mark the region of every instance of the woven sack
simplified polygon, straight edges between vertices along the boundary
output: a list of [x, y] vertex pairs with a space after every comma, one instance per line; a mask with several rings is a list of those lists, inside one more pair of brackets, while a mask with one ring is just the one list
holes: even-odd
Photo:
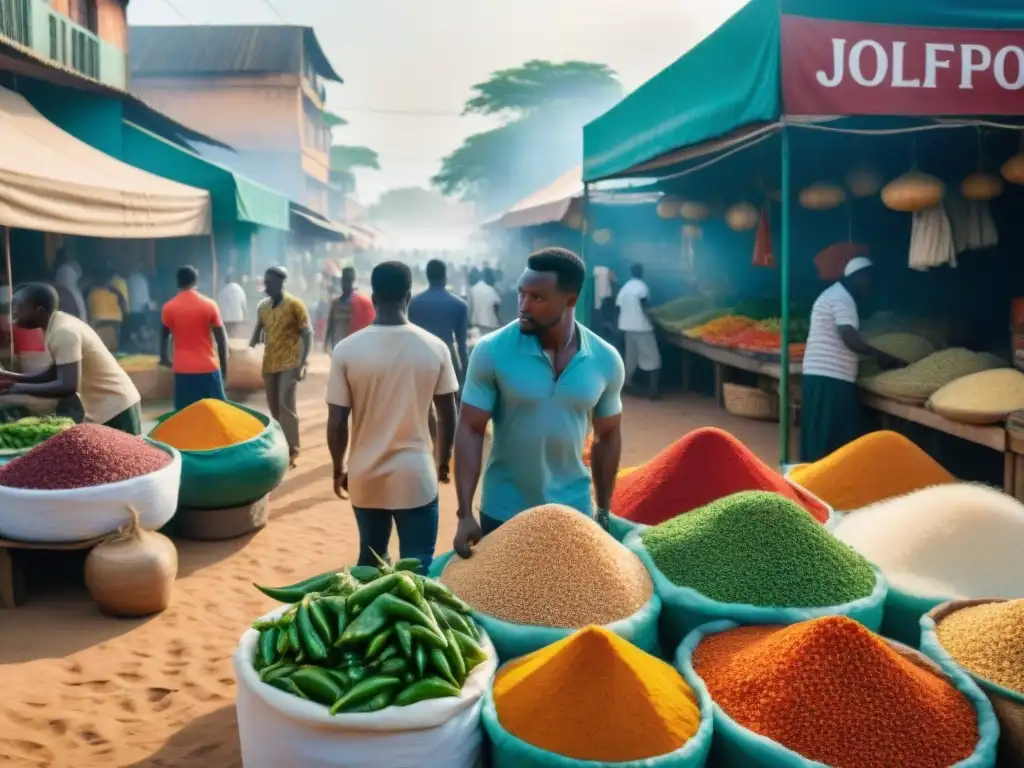
[[[714, 736], [709, 764], [731, 768], [828, 768], [824, 764], [807, 759], [776, 742], [747, 729], [735, 721], [718, 704], [713, 704]], [[991, 704], [971, 678], [953, 666], [936, 663], [917, 651], [889, 640], [891, 646], [908, 660], [945, 678], [964, 694], [974, 708], [978, 719], [979, 742], [972, 756], [955, 764], [954, 768], [995, 768], [995, 758], [999, 729]], [[676, 664], [700, 695], [708, 695], [706, 685], [692, 668], [692, 653], [705, 637], [732, 629], [740, 625], [730, 621], [716, 621], [697, 628], [684, 639], [677, 652]]]
[[646, 527], [639, 527], [626, 537], [624, 545], [640, 557], [652, 575], [656, 593], [662, 599], [661, 624], [661, 638], [666, 649], [676, 647], [689, 632], [706, 623], [722, 620], [732, 621], [742, 625], [791, 624], [819, 617], [837, 615], [849, 616], [873, 631], [878, 631], [881, 626], [888, 587], [884, 576], [879, 569], [873, 567], [876, 579], [875, 587], [871, 594], [861, 599], [844, 604], [832, 606], [789, 608], [759, 606], [744, 604], [723, 603], [707, 597], [694, 589], [675, 585], [659, 570], [644, 546], [641, 537]]
[[[574, 629], [535, 626], [511, 623], [474, 610], [473, 617], [487, 633], [497, 651], [498, 658], [502, 663], [533, 652], [565, 638], [574, 633]], [[659, 619], [662, 603], [655, 592], [649, 601], [630, 617], [608, 624], [605, 628], [643, 650], [654, 655], [659, 655], [661, 648], [658, 635]], [[435, 558], [429, 569], [429, 577], [438, 579], [455, 552], [451, 551]]]
[[941, 665], [954, 666], [970, 676], [987, 696], [993, 707], [1000, 726], [1000, 736], [997, 765], [1001, 768], [1014, 768], [1024, 765], [1024, 694], [1006, 688], [971, 672], [958, 664], [940, 643], [935, 628], [943, 619], [961, 609], [973, 606], [1006, 601], [990, 599], [970, 599], [944, 602], [930, 611], [920, 619], [921, 651]]
[[713, 704], [705, 686], [701, 685], [691, 669], [691, 673], [681, 672], [696, 695], [700, 709], [701, 723], [697, 732], [680, 749], [664, 755], [635, 761], [607, 763], [569, 758], [534, 746], [507, 732], [499, 722], [493, 698], [493, 680], [485, 695], [482, 716], [482, 723], [490, 744], [491, 768], [595, 768], [608, 765], [617, 768], [700, 768], [706, 765], [713, 738]]
[[[258, 419], [266, 427], [260, 434], [244, 442], [221, 448], [203, 451], [180, 450], [182, 465], [179, 505], [195, 509], [226, 509], [246, 505], [264, 497], [280, 484], [287, 472], [289, 461], [288, 445], [280, 425], [267, 415], [237, 403], [231, 404]], [[176, 412], [170, 412], [158, 417], [157, 424], [161, 423]]]

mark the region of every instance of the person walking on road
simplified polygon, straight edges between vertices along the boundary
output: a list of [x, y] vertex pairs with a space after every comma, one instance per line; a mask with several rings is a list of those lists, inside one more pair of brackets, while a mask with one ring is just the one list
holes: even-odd
[[[199, 276], [197, 270], [189, 265], [177, 270], [178, 295], [163, 306], [161, 314], [163, 327], [160, 349], [162, 365], [172, 367], [174, 374], [174, 408], [179, 411], [202, 399], [226, 400], [224, 384], [227, 375], [228, 357], [227, 336], [217, 304], [211, 299], [199, 293], [197, 287]], [[170, 361], [168, 346], [173, 337], [173, 365]]]
[[501, 325], [499, 318], [501, 299], [495, 287], [496, 277], [494, 270], [489, 267], [485, 267], [480, 274], [480, 278], [470, 289], [469, 305], [471, 314], [470, 321], [473, 326], [477, 327], [482, 335], [486, 334], [498, 329]]
[[297, 384], [305, 378], [307, 364], [312, 345], [313, 333], [307, 308], [301, 300], [283, 290], [289, 274], [282, 265], [268, 268], [264, 276], [265, 291], [268, 297], [259, 304], [256, 325], [250, 343], [253, 348], [263, 339], [265, 345], [263, 363], [263, 372], [269, 409], [272, 415], [281, 425], [288, 443], [291, 463], [294, 468], [300, 449], [299, 426], [296, 397]]
[[248, 312], [246, 290], [238, 283], [234, 273], [230, 271], [225, 275], [225, 282], [217, 297], [217, 303], [228, 338], [237, 338], [239, 334], [244, 328]]
[[[586, 277], [584, 262], [573, 252], [550, 247], [532, 254], [519, 281], [519, 320], [482, 339], [471, 355], [462, 399], [455, 446], [455, 468], [459, 523], [453, 546], [461, 557], [471, 557], [471, 546], [519, 512], [544, 503], [561, 503], [592, 516], [596, 499], [598, 521], [607, 527], [608, 511], [621, 456], [621, 392], [625, 373], [619, 351], [575, 320], [574, 311]], [[493, 419], [493, 446], [484, 475], [480, 522], [475, 519], [472, 506], [480, 476], [485, 433]], [[594, 435], [590, 473], [582, 461], [582, 452], [591, 421]]]
[[[372, 325], [341, 340], [333, 350], [326, 397], [329, 408], [327, 438], [333, 464], [334, 490], [341, 499], [349, 492], [360, 536], [359, 565], [375, 565], [374, 552], [386, 554], [393, 525], [397, 528], [401, 558], [418, 558], [426, 569], [432, 560], [438, 529], [438, 482], [448, 482], [450, 457], [455, 436], [457, 380], [448, 345], [408, 320], [407, 313], [411, 295], [412, 275], [408, 266], [400, 262], [385, 262], [374, 268], [371, 279], [376, 318]], [[426, 417], [432, 407], [437, 410], [441, 436], [435, 458]], [[349, 451], [349, 417], [352, 421], [351, 446]]]
[[30, 283], [18, 290], [13, 299], [16, 325], [25, 329], [45, 329], [47, 349], [53, 360], [53, 366], [37, 374], [18, 374], [0, 370], [0, 390], [10, 394], [20, 394], [63, 400], [79, 396], [87, 420], [134, 435], [142, 435], [141, 396], [129, 376], [124, 371], [93, 328], [81, 320], [59, 310], [56, 290], [51, 286], [39, 283]]
[[409, 321], [432, 334], [443, 342], [449, 350], [461, 385], [468, 360], [467, 342], [468, 324], [468, 304], [447, 289], [447, 268], [442, 260], [433, 259], [426, 264], [426, 275], [429, 287], [411, 300], [409, 307]]
[[653, 324], [647, 315], [649, 290], [643, 279], [644, 270], [642, 264], [636, 263], [631, 266], [631, 279], [625, 283], [619, 291], [615, 301], [618, 311], [618, 328], [624, 337], [625, 357], [625, 386], [627, 391], [632, 391], [634, 375], [638, 368], [648, 375], [648, 397], [653, 400], [658, 396], [660, 372], [662, 361]]
[[352, 267], [345, 267], [342, 271], [341, 280], [342, 294], [332, 301], [328, 309], [328, 318], [324, 343], [324, 351], [329, 354], [336, 344], [356, 332], [368, 326], [374, 321], [375, 311], [371, 299], [360, 293], [356, 287], [356, 270]]

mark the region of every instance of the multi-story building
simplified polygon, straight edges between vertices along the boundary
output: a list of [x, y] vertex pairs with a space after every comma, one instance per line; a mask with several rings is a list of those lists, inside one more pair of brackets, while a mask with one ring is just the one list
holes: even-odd
[[325, 105], [325, 81], [341, 82], [311, 28], [292, 26], [170, 26], [130, 28], [131, 87], [134, 93], [167, 115], [233, 147], [234, 153], [200, 147], [201, 153], [284, 193], [322, 215], [329, 214], [329, 172], [330, 130]]
[[127, 46], [128, 42], [126, 11], [128, 0], [0, 0], [0, 41], [13, 45], [25, 53], [75, 72], [82, 76], [119, 90], [128, 90]]

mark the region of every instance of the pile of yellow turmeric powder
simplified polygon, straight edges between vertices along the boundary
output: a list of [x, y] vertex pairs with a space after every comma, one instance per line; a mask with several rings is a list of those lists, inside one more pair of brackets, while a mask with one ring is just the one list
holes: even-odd
[[906, 437], [891, 431], [876, 431], [868, 434], [844, 446], [819, 461], [795, 467], [789, 474], [790, 479], [839, 511], [850, 511], [930, 486], [955, 482], [955, 478], [937, 462]]
[[694, 693], [674, 667], [648, 654], [604, 628], [591, 625], [554, 644], [512, 662], [499, 672], [493, 687], [495, 709], [502, 728], [533, 746], [573, 759], [614, 763], [647, 759], [679, 750], [698, 732], [701, 713]]
[[214, 399], [203, 399], [170, 416], [158, 425], [150, 434], [153, 439], [181, 450], [192, 451], [212, 450], [231, 446], [251, 439], [262, 433], [266, 426], [253, 415], [230, 403]]

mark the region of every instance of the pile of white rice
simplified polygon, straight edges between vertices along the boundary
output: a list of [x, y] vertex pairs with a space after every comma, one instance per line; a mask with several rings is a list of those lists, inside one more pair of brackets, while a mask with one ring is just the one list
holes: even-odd
[[951, 599], [1024, 597], [1024, 506], [1014, 498], [988, 487], [974, 484], [950, 484], [931, 487], [906, 495], [886, 500], [850, 513], [834, 528], [833, 533], [882, 569], [893, 588], [918, 596]]

